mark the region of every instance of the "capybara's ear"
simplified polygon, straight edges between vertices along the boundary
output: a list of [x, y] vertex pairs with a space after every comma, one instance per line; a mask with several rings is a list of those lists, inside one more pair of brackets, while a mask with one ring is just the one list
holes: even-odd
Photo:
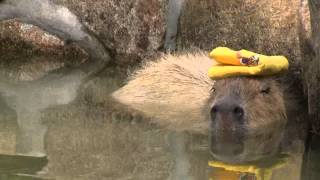
[[214, 81], [209, 78], [207, 74], [209, 68], [215, 63], [206, 55], [208, 54], [197, 52], [199, 53], [180, 55], [166, 55], [154, 62], [150, 62], [141, 69], [135, 72], [130, 78], [129, 82], [123, 87], [112, 94], [113, 98], [121, 103], [141, 112], [155, 121], [155, 123], [167, 128], [171, 128], [175, 130], [198, 132], [205, 133], [208, 127], [208, 123], [205, 119], [205, 115], [203, 111], [207, 103]]

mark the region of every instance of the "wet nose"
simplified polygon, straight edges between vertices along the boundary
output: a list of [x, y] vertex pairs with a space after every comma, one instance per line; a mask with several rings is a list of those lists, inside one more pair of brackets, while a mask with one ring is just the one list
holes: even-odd
[[232, 117], [233, 120], [237, 121], [241, 121], [243, 118], [244, 114], [244, 110], [239, 104], [230, 102], [219, 102], [221, 103], [217, 103], [212, 107], [211, 112], [211, 119], [214, 120], [215, 120], [217, 115], [222, 114], [229, 116], [227, 117]]

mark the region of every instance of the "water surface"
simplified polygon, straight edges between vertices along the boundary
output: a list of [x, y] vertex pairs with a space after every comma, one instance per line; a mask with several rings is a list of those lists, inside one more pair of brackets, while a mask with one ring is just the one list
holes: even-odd
[[[52, 179], [99, 180], [104, 179], [109, 180], [162, 180], [166, 179], [179, 180], [193, 180], [216, 179], [229, 180], [238, 179], [247, 180], [254, 179], [252, 174], [230, 172], [220, 168], [213, 168], [208, 166], [208, 162], [211, 158], [208, 147], [208, 138], [204, 136], [168, 131], [150, 123], [140, 115], [132, 113], [102, 94], [107, 94], [114, 90], [118, 84], [112, 80], [98, 79], [93, 81], [109, 82], [99, 86], [89, 84], [83, 87], [76, 99], [69, 104], [48, 107], [35, 112], [25, 112], [25, 119], [19, 120], [38, 119], [29, 121], [25, 127], [17, 122], [17, 112], [3, 98], [0, 102], [0, 179]], [[272, 180], [299, 180], [303, 156], [303, 142], [296, 142], [296, 154], [292, 155], [284, 166], [273, 171]], [[303, 180], [316, 180], [320, 171], [317, 161], [320, 141], [313, 136], [308, 152], [305, 156]], [[99, 91], [100, 88], [108, 87], [109, 91]], [[45, 136], [41, 137], [38, 132], [45, 132]], [[92, 91], [98, 92], [93, 96]], [[114, 87], [109, 88], [112, 83]], [[37, 117], [31, 114], [36, 113]]]

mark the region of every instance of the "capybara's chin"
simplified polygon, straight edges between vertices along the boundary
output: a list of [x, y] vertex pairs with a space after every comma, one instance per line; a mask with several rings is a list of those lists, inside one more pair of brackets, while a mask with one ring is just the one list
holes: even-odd
[[257, 154], [251, 155], [253, 154], [247, 154], [243, 153], [238, 155], [234, 155], [232, 156], [228, 155], [216, 154], [211, 151], [211, 154], [215, 160], [232, 164], [237, 164], [248, 163], [257, 161], [272, 157], [273, 156], [277, 153], [275, 152], [271, 152], [263, 154]]
[[[238, 125], [234, 122], [227, 127], [217, 123], [212, 122], [209, 133], [210, 152], [214, 159], [225, 162], [230, 163], [244, 163], [261, 160], [262, 159], [269, 158], [280, 152], [280, 145], [283, 139], [283, 135], [285, 132], [285, 126], [279, 120], [273, 122], [269, 124], [262, 124], [256, 127], [251, 127], [247, 125], [249, 124]], [[219, 122], [219, 117], [214, 120]], [[227, 121], [225, 118], [221, 121]], [[247, 122], [247, 119], [243, 120]]]
[[258, 161], [262, 159], [270, 158], [276, 154], [280, 152], [280, 142], [282, 134], [277, 135], [279, 136], [274, 136], [274, 139], [268, 138], [272, 135], [251, 135], [253, 136], [248, 135], [244, 138], [240, 140], [236, 141], [223, 141], [215, 140], [215, 138], [210, 135], [210, 152], [214, 159], [224, 162], [237, 164], [241, 163], [245, 163], [249, 162]]

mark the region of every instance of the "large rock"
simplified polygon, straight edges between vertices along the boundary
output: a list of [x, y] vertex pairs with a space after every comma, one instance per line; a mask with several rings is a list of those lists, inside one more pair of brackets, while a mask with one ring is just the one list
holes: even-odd
[[202, 49], [209, 50], [218, 46], [225, 46], [236, 49], [246, 49], [265, 54], [279, 54], [287, 56], [291, 63], [291, 68], [295, 73], [299, 73], [300, 48], [299, 46], [297, 12], [299, 4], [299, 0], [293, 0], [287, 1], [275, 0], [271, 1], [267, 0], [232, 0], [228, 1], [216, 0], [187, 0], [182, 11], [180, 26], [180, 35], [178, 39], [178, 48], [183, 49], [187, 49], [191, 47], [199, 47]]
[[[93, 32], [93, 33], [111, 54], [115, 63], [126, 66], [136, 64], [144, 58], [154, 56], [162, 46], [164, 40], [167, 5], [167, 0], [159, 0], [145, 1], [141, 0], [129, 1], [85, 1], [87, 0], [79, 1], [55, 0], [52, 2], [66, 7], [70, 9], [86, 27]], [[83, 50], [76, 45], [67, 43], [55, 36], [33, 25], [19, 22], [15, 20], [8, 20], [10, 21], [0, 22], [0, 72], [7, 77], [17, 80], [34, 80], [39, 78], [50, 71], [65, 66], [76, 66], [86, 61], [87, 55]], [[31, 3], [34, 1], [29, 1], [25, 3]]]
[[10, 20], [1, 22], [0, 23], [0, 74], [5, 77], [11, 79], [23, 81], [28, 81], [38, 79], [50, 71], [66, 66], [75, 66], [86, 61], [87, 57], [84, 51], [74, 44], [67, 44], [59, 38], [44, 31], [36, 26], [19, 22], [15, 20]]
[[75, 14], [76, 14], [83, 23], [98, 36], [100, 41], [109, 49], [114, 52], [116, 63], [124, 65], [133, 64], [145, 57], [152, 56], [162, 45], [165, 32], [165, 28], [167, 0], [151, 0], [147, 1], [143, 0], [133, 0], [129, 1], [125, 0], [110, 0], [106, 1], [102, 0], [93, 1], [87, 0], [74, 1], [66, 0], [54, 0], [55, 3], [66, 6], [68, 8]]
[[309, 118], [312, 124], [312, 131], [318, 134], [320, 133], [320, 82], [320, 42], [319, 44], [320, 36], [320, 30], [319, 32], [320, 25], [319, 21], [320, 15], [319, 11], [320, 4], [318, 1], [310, 0], [301, 0], [301, 6], [299, 10], [300, 18], [300, 38], [301, 48], [303, 55], [304, 63], [302, 67], [303, 71], [303, 77], [304, 87], [305, 93], [308, 98], [308, 110]]

